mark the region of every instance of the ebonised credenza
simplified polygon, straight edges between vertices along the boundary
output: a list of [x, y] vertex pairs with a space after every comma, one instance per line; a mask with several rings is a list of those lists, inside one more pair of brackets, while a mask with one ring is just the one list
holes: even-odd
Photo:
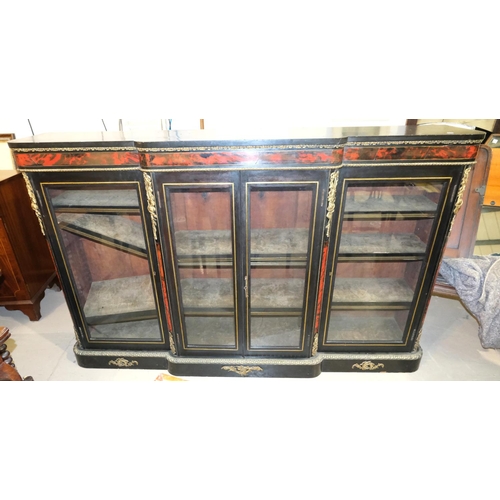
[[159, 132], [145, 137], [129, 136], [123, 133], [47, 134], [9, 141], [17, 169], [22, 172], [36, 214], [54, 256], [76, 333], [75, 356], [82, 367], [139, 368], [167, 369], [173, 375], [313, 377], [324, 371], [415, 371], [423, 354], [419, 344], [424, 318], [446, 240], [462, 201], [462, 192], [485, 134], [450, 126], [417, 126], [413, 127], [323, 129], [251, 134], [219, 134], [207, 130]]

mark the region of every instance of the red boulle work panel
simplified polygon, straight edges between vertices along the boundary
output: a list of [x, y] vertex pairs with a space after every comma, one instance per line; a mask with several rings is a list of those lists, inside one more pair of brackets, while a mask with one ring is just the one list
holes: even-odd
[[110, 368], [162, 368], [176, 375], [214, 376], [313, 377], [324, 371], [416, 371], [422, 356], [419, 341], [431, 292], [451, 227], [464, 200], [467, 178], [474, 165], [484, 133], [445, 125], [440, 127], [330, 128], [265, 132], [163, 131], [143, 137], [123, 133], [47, 134], [9, 142], [17, 165], [33, 189], [32, 205], [45, 231], [57, 265], [77, 335], [75, 354], [80, 366]]

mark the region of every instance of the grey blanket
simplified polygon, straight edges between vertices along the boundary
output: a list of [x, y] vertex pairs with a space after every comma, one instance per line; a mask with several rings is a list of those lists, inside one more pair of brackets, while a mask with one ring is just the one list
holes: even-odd
[[440, 273], [445, 280], [454, 287], [460, 298], [479, 323], [479, 338], [483, 348], [493, 348], [500, 349], [500, 256], [474, 256], [470, 258], [461, 258], [443, 259], [441, 264]]

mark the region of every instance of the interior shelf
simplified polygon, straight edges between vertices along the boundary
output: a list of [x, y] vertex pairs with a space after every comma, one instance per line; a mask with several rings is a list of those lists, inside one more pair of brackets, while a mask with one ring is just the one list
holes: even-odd
[[301, 317], [252, 317], [251, 322], [251, 331], [250, 340], [252, 348], [281, 347], [299, 348], [301, 341]]
[[84, 313], [89, 324], [107, 324], [131, 321], [136, 321], [157, 318], [156, 306], [153, 293], [151, 279], [149, 275], [121, 278], [109, 280], [93, 282], [90, 289], [84, 308]]
[[187, 333], [187, 343], [191, 346], [197, 345], [204, 346], [222, 346], [230, 348], [234, 348], [236, 344], [235, 326], [234, 313], [229, 317], [207, 317], [185, 316], [185, 322]]
[[344, 317], [338, 314], [331, 318], [327, 337], [327, 341], [363, 342], [402, 342], [403, 331], [393, 317], [382, 317], [378, 316], [366, 317]]
[[425, 196], [418, 196], [392, 195], [386, 192], [380, 192], [375, 197], [365, 191], [348, 194], [346, 199], [344, 214], [379, 213], [403, 213], [424, 215], [430, 217], [434, 216], [438, 205]]
[[408, 255], [423, 257], [426, 251], [426, 245], [414, 234], [398, 233], [400, 234], [384, 233], [342, 233], [339, 251], [339, 256], [376, 256], [385, 255], [389, 256]]
[[[288, 265], [295, 263], [301, 265], [305, 264], [307, 260], [309, 229], [284, 229], [252, 229], [251, 234], [251, 243], [252, 265]], [[196, 230], [192, 231], [182, 230], [175, 233], [175, 242], [180, 266], [200, 265], [215, 266], [225, 263], [232, 263], [233, 244], [231, 230]]]
[[[301, 318], [289, 317], [280, 317], [256, 318], [252, 317], [251, 324], [251, 346], [255, 348], [264, 347], [287, 347], [298, 348], [301, 340]], [[185, 320], [187, 332], [187, 341], [189, 346], [211, 346], [236, 347], [234, 317], [206, 317], [186, 316]]]
[[124, 212], [139, 213], [138, 195], [136, 189], [100, 190], [91, 190], [79, 189], [77, 190], [67, 190], [52, 199], [52, 204], [55, 209], [63, 209], [66, 211], [75, 211], [80, 212], [84, 211], [111, 212]]
[[409, 307], [413, 299], [414, 292], [403, 279], [385, 278], [337, 278], [334, 284], [334, 288], [332, 306], [354, 305], [369, 306], [389, 304], [400, 305], [403, 307]]
[[[231, 279], [211, 278], [205, 279], [193, 278], [181, 279], [183, 303], [186, 314], [197, 310], [232, 311], [234, 307], [233, 283]], [[290, 310], [301, 310], [303, 305], [304, 279], [251, 279], [251, 309], [272, 310], [281, 309], [290, 314]]]
[[146, 258], [147, 255], [143, 230], [141, 223], [128, 219], [122, 215], [75, 213], [63, 213], [57, 214], [57, 220], [61, 229], [108, 246], [114, 247], [129, 253]]
[[148, 320], [103, 324], [91, 327], [90, 334], [92, 340], [117, 340], [130, 340], [134, 339], [143, 340], [162, 340], [158, 319], [150, 319]]

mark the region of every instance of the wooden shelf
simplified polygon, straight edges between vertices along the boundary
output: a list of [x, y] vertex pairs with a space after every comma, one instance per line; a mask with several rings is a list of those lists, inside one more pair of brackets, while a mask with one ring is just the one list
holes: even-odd
[[368, 197], [366, 192], [358, 193], [353, 197], [347, 195], [344, 212], [347, 214], [372, 213], [400, 213], [429, 214], [429, 216], [434, 216], [438, 205], [425, 196], [417, 196], [419, 195], [408, 196], [400, 195], [394, 196], [384, 192], [378, 197]]
[[339, 253], [339, 257], [357, 256], [372, 257], [388, 256], [386, 257], [411, 256], [421, 258], [425, 255], [426, 249], [426, 245], [416, 235], [412, 234], [366, 233], [342, 233], [340, 244]]
[[162, 340], [158, 319], [152, 319], [148, 320], [103, 324], [98, 325], [90, 328], [90, 336], [92, 340], [131, 340], [135, 339], [144, 341], [145, 340]]
[[96, 325], [119, 323], [129, 321], [137, 321], [158, 318], [152, 287], [151, 278], [148, 274], [142, 276], [121, 278], [103, 281], [93, 282], [90, 289], [84, 308], [84, 313], [89, 324]]
[[402, 342], [403, 332], [394, 318], [390, 317], [382, 317], [374, 315], [371, 317], [353, 317], [336, 314], [334, 318], [331, 318], [327, 336], [327, 342]]
[[222, 346], [235, 349], [236, 343], [234, 312], [231, 317], [206, 317], [186, 316], [185, 319], [187, 344], [190, 346]]
[[57, 214], [57, 220], [60, 228], [64, 230], [102, 244], [108, 246], [145, 258], [147, 255], [142, 225], [121, 215], [77, 213], [63, 213]]
[[[251, 325], [251, 344], [252, 348], [279, 347], [299, 348], [301, 339], [301, 324], [302, 318], [290, 317], [277, 317], [256, 318], [252, 316]], [[194, 317], [188, 316], [185, 318], [187, 333], [187, 342], [189, 346], [213, 346], [236, 347], [234, 317]]]
[[105, 190], [91, 190], [79, 189], [77, 190], [66, 190], [61, 194], [52, 199], [52, 205], [56, 210], [60, 210], [78, 212], [110, 212], [115, 213], [122, 212], [139, 213], [139, 204], [137, 191], [133, 189]]
[[299, 348], [301, 341], [301, 327], [302, 317], [251, 317], [251, 327], [250, 342], [252, 348], [267, 348], [271, 347], [284, 348]]
[[403, 279], [384, 278], [336, 278], [334, 285], [332, 308], [342, 308], [342, 306], [381, 307], [388, 305], [399, 306], [403, 308], [408, 308], [413, 300], [414, 292]]
[[[250, 237], [250, 241], [252, 255], [306, 255], [308, 250], [308, 243], [309, 229], [293, 229], [280, 228], [276, 229], [252, 229]], [[184, 231], [175, 231], [176, 250], [179, 256], [232, 256], [233, 248], [230, 230], [202, 230]]]
[[[380, 259], [385, 257], [389, 260], [404, 256], [412, 260], [420, 260], [425, 256], [426, 246], [416, 235], [409, 233], [394, 234], [374, 233], [343, 233], [340, 244], [340, 252], [339, 257], [343, 260], [356, 257]], [[251, 266], [280, 266], [303, 267], [307, 261], [308, 230], [275, 229], [273, 230], [252, 230], [251, 257]], [[214, 231], [177, 231], [176, 236], [176, 242], [178, 251], [180, 267], [209, 267], [232, 266], [232, 254], [231, 235], [230, 231], [212, 230]]]
[[[209, 278], [205, 279], [193, 278], [181, 279], [181, 284], [183, 303], [186, 314], [192, 314], [198, 311], [215, 311], [223, 312], [232, 311], [234, 307], [233, 283], [232, 279]], [[250, 284], [251, 304], [251, 310], [257, 309], [262, 311], [275, 310], [281, 310], [289, 315], [292, 310], [301, 311], [303, 304], [304, 280], [295, 278], [291, 279], [253, 279]]]

